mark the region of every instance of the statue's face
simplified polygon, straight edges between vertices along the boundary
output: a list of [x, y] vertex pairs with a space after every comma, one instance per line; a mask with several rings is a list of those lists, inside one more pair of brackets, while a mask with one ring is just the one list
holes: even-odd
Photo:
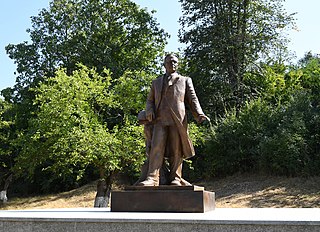
[[166, 57], [164, 64], [165, 68], [167, 73], [173, 73], [177, 71], [178, 65], [178, 58], [174, 56], [170, 56]]

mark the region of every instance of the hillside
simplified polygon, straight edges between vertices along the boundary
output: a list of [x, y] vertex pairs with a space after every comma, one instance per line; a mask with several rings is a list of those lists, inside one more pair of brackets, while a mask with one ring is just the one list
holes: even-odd
[[[237, 175], [208, 182], [200, 182], [194, 184], [201, 186], [205, 186], [206, 190], [214, 191], [216, 194], [216, 206], [223, 208], [235, 207], [239, 208], [244, 207], [248, 208], [255, 207], [320, 207], [320, 177], [308, 178], [291, 178], [277, 177]], [[68, 208], [93, 207], [95, 192], [95, 181], [89, 184], [74, 190], [54, 195], [47, 195], [34, 197], [10, 199], [6, 205], [1, 205], [1, 209], [33, 209], [56, 208]]]

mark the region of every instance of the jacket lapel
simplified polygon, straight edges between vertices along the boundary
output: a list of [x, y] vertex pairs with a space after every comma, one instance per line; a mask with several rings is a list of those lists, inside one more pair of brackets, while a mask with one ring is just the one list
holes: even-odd
[[176, 74], [172, 74], [170, 80], [168, 82], [168, 86], [172, 86], [173, 85], [178, 81], [179, 77], [179, 75], [175, 73]]

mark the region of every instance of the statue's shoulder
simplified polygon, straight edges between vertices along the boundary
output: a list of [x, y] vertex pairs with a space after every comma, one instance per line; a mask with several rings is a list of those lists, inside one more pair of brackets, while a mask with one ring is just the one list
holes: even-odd
[[182, 75], [179, 74], [179, 78], [181, 78], [185, 80], [189, 79], [190, 77]]
[[185, 82], [188, 82], [186, 81], [190, 80], [192, 79], [188, 76], [180, 75], [179, 73], [179, 79]]
[[164, 76], [165, 75], [161, 75], [156, 78], [151, 81], [153, 82], [157, 83], [155, 82], [161, 82]]
[[152, 88], [156, 88], [156, 89], [161, 87], [162, 86], [163, 76], [164, 75], [161, 75], [156, 78], [152, 80]]

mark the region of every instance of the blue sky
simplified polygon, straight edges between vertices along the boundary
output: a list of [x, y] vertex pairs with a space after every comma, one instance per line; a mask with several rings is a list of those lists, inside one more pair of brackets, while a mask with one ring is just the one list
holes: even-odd
[[[16, 66], [6, 53], [4, 47], [10, 43], [15, 44], [29, 40], [29, 36], [26, 32], [26, 28], [31, 28], [30, 17], [38, 14], [41, 9], [48, 7], [50, 0], [5, 0], [1, 3], [0, 14], [0, 90], [14, 85], [15, 81], [15, 77], [14, 73]], [[296, 18], [299, 31], [292, 31], [288, 34], [291, 41], [289, 49], [295, 52], [298, 58], [301, 58], [305, 52], [310, 51], [314, 53], [320, 53], [320, 32], [319, 28], [320, 22], [320, 13], [319, 15], [320, 4], [319, 0], [287, 0], [284, 4], [286, 11], [290, 13], [297, 12]], [[182, 45], [178, 43], [178, 30], [180, 27], [177, 21], [181, 14], [180, 3], [176, 0], [133, 0], [143, 8], [147, 7], [150, 10], [154, 9], [158, 10], [155, 16], [162, 27], [171, 35], [166, 48], [167, 51], [177, 51]]]

